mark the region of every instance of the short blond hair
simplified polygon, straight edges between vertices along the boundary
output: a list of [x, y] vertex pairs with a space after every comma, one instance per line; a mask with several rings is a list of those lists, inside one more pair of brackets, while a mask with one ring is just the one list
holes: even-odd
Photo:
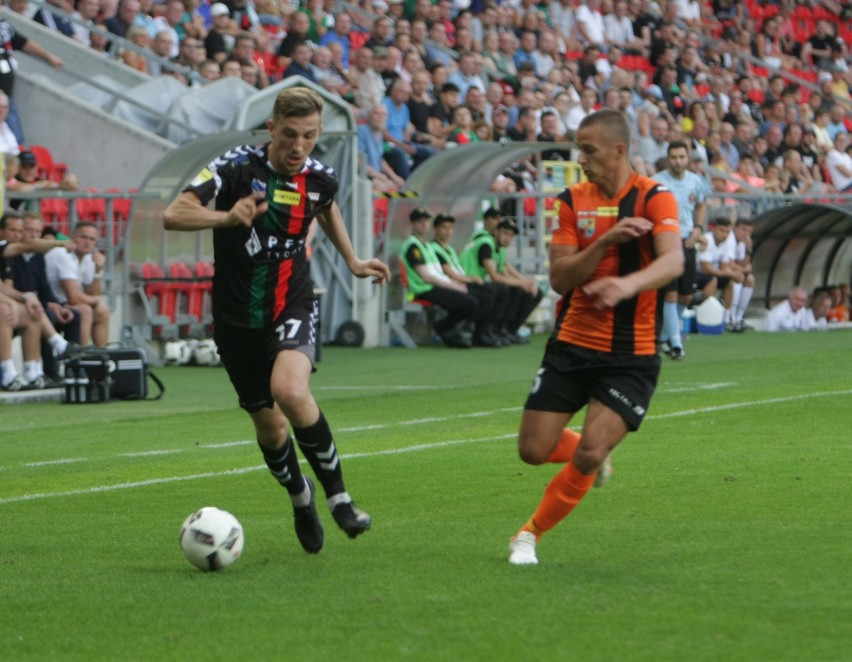
[[324, 104], [320, 95], [306, 87], [294, 87], [283, 90], [277, 97], [274, 104], [272, 118], [276, 120], [291, 117], [307, 117], [314, 114], [322, 115]]

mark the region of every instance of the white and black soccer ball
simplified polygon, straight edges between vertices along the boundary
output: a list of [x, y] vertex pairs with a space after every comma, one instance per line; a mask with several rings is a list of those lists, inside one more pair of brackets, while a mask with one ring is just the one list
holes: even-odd
[[193, 349], [193, 356], [196, 364], [202, 366], [215, 366], [220, 364], [220, 358], [215, 341], [211, 339], [206, 339], [198, 342]]
[[192, 357], [192, 350], [189, 344], [186, 340], [178, 339], [173, 339], [166, 342], [163, 347], [163, 353], [162, 357], [163, 361], [166, 365], [187, 365], [190, 361]]
[[242, 526], [231, 513], [212, 506], [204, 507], [188, 516], [181, 527], [180, 536], [181, 547], [187, 559], [195, 566], [206, 571], [220, 570], [232, 564], [240, 555], [243, 549], [244, 537]]

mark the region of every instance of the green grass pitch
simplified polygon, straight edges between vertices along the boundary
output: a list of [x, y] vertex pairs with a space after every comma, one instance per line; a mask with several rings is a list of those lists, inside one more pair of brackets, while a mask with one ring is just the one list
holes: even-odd
[[[545, 338], [536, 336], [530, 346], [491, 350], [327, 348], [312, 387], [334, 430], [350, 493], [374, 518], [373, 530], [353, 542], [336, 529], [325, 508], [326, 546], [318, 557], [303, 553], [296, 540], [287, 496], [266, 470], [222, 368], [159, 368], [168, 390], [162, 401], [77, 406], [43, 403], [0, 407], [0, 654], [3, 660], [507, 660], [847, 660], [852, 650], [852, 493], [850, 331], [792, 335], [750, 334], [689, 337], [686, 362], [665, 362], [658, 390], [642, 430], [628, 437], [614, 453], [615, 475], [539, 544], [539, 567], [509, 567], [507, 540], [530, 515], [556, 466], [528, 467], [518, 460], [514, 444], [522, 403], [540, 358]], [[205, 504], [234, 512], [245, 529], [245, 551], [233, 566], [219, 573], [201, 573], [182, 558], [178, 530], [186, 515]]]

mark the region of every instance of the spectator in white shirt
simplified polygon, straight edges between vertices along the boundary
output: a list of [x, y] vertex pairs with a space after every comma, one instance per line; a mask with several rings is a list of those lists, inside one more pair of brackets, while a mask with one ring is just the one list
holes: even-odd
[[7, 124], [6, 119], [9, 115], [10, 103], [9, 99], [5, 92], [0, 91], [0, 153], [18, 155], [20, 151], [20, 147], [17, 138]]
[[715, 220], [711, 231], [704, 234], [701, 240], [702, 247], [698, 255], [698, 265], [697, 286], [702, 292], [703, 297], [707, 298], [715, 295], [717, 289], [722, 291], [721, 299], [725, 309], [725, 324], [732, 323], [733, 313], [733, 306], [734, 284], [743, 282], [745, 278], [742, 268], [737, 264], [730, 250], [727, 240], [731, 232], [731, 219], [722, 217]]
[[601, 0], [587, 0], [586, 5], [581, 5], [576, 9], [575, 16], [579, 40], [583, 44], [605, 44], [605, 33], [603, 16], [600, 10]]
[[796, 287], [790, 292], [788, 299], [774, 306], [770, 311], [766, 319], [765, 329], [772, 332], [779, 331], [790, 331], [807, 330], [808, 311], [806, 307], [808, 299], [808, 292], [801, 287]]
[[849, 192], [852, 188], [852, 157], [846, 151], [849, 144], [849, 137], [847, 132], [840, 132], [834, 138], [834, 148], [828, 154], [826, 158], [826, 163], [829, 173], [830, 179], [832, 184], [838, 192]]
[[76, 225], [73, 237], [75, 249], [70, 252], [64, 248], [52, 249], [45, 257], [48, 282], [57, 301], [73, 308], [80, 312], [80, 341], [82, 345], [94, 344], [100, 347], [107, 345], [109, 337], [110, 308], [101, 299], [103, 271], [105, 260], [105, 255], [97, 250], [98, 231], [95, 223], [81, 222]]

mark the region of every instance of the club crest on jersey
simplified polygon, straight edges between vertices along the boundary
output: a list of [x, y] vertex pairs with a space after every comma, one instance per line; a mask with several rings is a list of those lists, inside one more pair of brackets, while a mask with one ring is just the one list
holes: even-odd
[[201, 185], [205, 183], [213, 178], [213, 174], [210, 169], [205, 167], [191, 182], [191, 186], [196, 187]]
[[582, 232], [585, 237], [589, 238], [593, 236], [595, 232], [596, 220], [594, 216], [589, 217], [583, 217], [578, 219], [577, 223], [578, 229]]
[[299, 204], [301, 200], [301, 195], [300, 193], [276, 189], [273, 193], [273, 203], [291, 206]]
[[252, 228], [250, 238], [246, 241], [245, 246], [247, 251], [250, 256], [254, 256], [255, 255], [262, 250], [262, 244], [254, 228]]
[[254, 178], [251, 185], [252, 191], [254, 194], [265, 197], [267, 192], [267, 186], [266, 182], [263, 182], [256, 178]]

